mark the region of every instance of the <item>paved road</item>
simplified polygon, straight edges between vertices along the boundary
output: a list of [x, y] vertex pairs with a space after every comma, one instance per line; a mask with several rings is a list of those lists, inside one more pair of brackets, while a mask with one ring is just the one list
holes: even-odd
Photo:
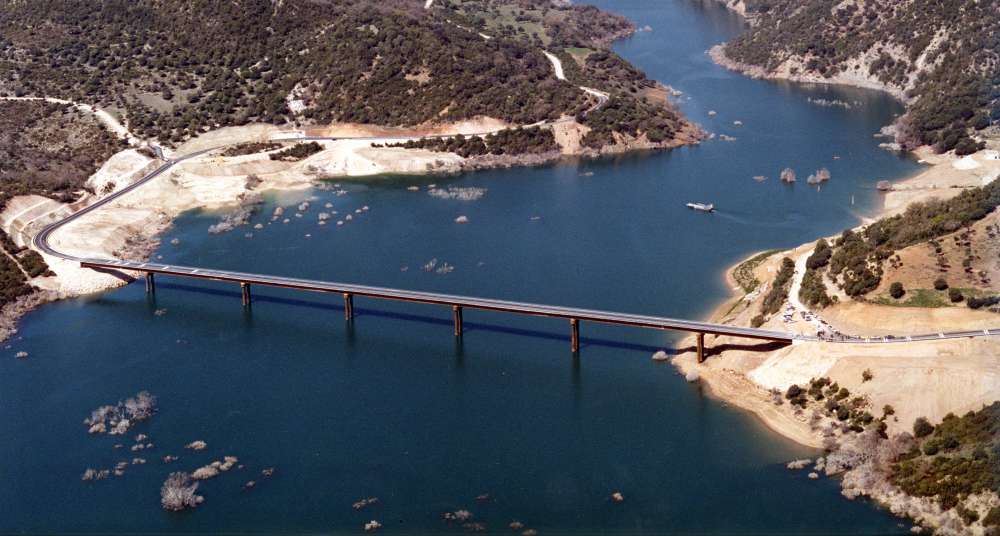
[[[477, 309], [659, 329], [665, 329], [785, 342], [818, 341], [818, 337], [785, 332], [663, 317], [566, 307], [397, 289], [242, 272], [114, 259], [82, 258], [60, 252], [51, 247], [48, 240], [52, 233], [61, 227], [139, 188], [167, 171], [176, 164], [218, 149], [218, 147], [196, 152], [172, 159], [131, 185], [100, 200], [46, 227], [34, 237], [33, 244], [38, 250], [56, 257], [80, 263], [84, 267], [144, 272], [175, 276], [330, 293], [349, 294], [380, 299], [398, 300], [430, 304], [456, 306]], [[1000, 329], [987, 330], [973, 330], [902, 337], [863, 338], [849, 337], [822, 340], [841, 343], [892, 343], [925, 340], [987, 336], [1000, 336]], [[332, 141], [338, 138], [314, 137], [275, 140], [278, 141], [300, 141], [305, 140]], [[159, 148], [153, 148], [160, 155]]]

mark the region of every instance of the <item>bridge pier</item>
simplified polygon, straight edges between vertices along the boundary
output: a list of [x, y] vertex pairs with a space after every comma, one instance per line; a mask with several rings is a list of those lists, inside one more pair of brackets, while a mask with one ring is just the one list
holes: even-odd
[[463, 331], [463, 312], [462, 307], [453, 304], [452, 309], [453, 313], [454, 335], [456, 337], [462, 337]]
[[352, 321], [354, 316], [353, 309], [353, 295], [349, 293], [343, 293], [344, 304], [344, 308], [345, 320]]
[[571, 349], [574, 354], [579, 352], [580, 345], [579, 330], [579, 319], [572, 318], [570, 319], [571, 333]]
[[145, 272], [145, 289], [147, 294], [155, 294], [155, 287], [154, 274], [151, 272]]
[[705, 351], [704, 340], [705, 334], [698, 332], [697, 335], [697, 362], [702, 364], [705, 360]]
[[241, 286], [242, 304], [245, 307], [249, 307], [252, 301], [250, 289], [250, 284], [245, 282], [241, 282], [240, 285]]

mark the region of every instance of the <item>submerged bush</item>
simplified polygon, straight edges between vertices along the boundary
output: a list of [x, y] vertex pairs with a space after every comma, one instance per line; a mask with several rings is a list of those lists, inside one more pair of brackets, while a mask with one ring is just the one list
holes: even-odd
[[192, 508], [196, 507], [204, 501], [203, 497], [195, 493], [199, 485], [197, 482], [192, 483], [190, 474], [183, 472], [171, 473], [161, 488], [161, 503], [164, 509], [170, 511], [178, 511], [188, 508]]

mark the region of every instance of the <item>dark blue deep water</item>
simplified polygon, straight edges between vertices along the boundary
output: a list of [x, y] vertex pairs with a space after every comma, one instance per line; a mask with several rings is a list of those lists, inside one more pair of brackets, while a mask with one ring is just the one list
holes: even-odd
[[[152, 301], [139, 283], [94, 297], [51, 304], [28, 316], [0, 361], [0, 532], [223, 532], [358, 533], [366, 520], [379, 519], [386, 533], [462, 532], [441, 520], [441, 513], [465, 507], [498, 533], [514, 518], [543, 533], [902, 533], [906, 528], [871, 504], [842, 500], [835, 480], [813, 481], [782, 466], [789, 459], [816, 454], [768, 431], [751, 416], [720, 403], [648, 357], [676, 341], [672, 335], [585, 325], [580, 359], [570, 356], [565, 323], [467, 312], [464, 342], [453, 341], [448, 310], [358, 300], [359, 317], [347, 327], [337, 297], [260, 290], [251, 313], [241, 310], [236, 287], [163, 279]], [[616, 50], [651, 76], [679, 88], [683, 112], [710, 131], [738, 138], [663, 153], [444, 177], [379, 178], [342, 183], [343, 197], [326, 190], [274, 197], [252, 223], [266, 223], [275, 205], [292, 206], [303, 196], [317, 197], [303, 217], [244, 235], [250, 228], [215, 237], [205, 232], [218, 214], [186, 214], [167, 235], [158, 254], [168, 262], [682, 317], [704, 316], [726, 293], [720, 274], [727, 265], [756, 250], [792, 246], [850, 226], [879, 203], [874, 184], [911, 175], [918, 165], [878, 149], [872, 135], [902, 109], [882, 94], [845, 88], [808, 87], [750, 80], [714, 67], [703, 51], [743, 30], [739, 19], [710, 1], [601, 0], [596, 3], [654, 29], [616, 44]], [[108, 467], [135, 454], [112, 448], [116, 438], [88, 436], [81, 422], [92, 409], [147, 389], [160, 398], [159, 414], [132, 430], [147, 434], [156, 446], [121, 478], [81, 483], [83, 469]], [[230, 453], [247, 466], [201, 484], [206, 503], [194, 511], [171, 515], [159, 508], [159, 486], [170, 470], [193, 469]], [[777, 173], [789, 165], [802, 177], [825, 165], [834, 178], [821, 189], [778, 183]], [[488, 189], [478, 201], [441, 200], [425, 193], [427, 184]], [[317, 225], [316, 213], [328, 201], [342, 214], [368, 204], [370, 210], [343, 227]], [[720, 211], [713, 216], [690, 212], [687, 201], [715, 202]], [[424, 271], [421, 266], [435, 258], [455, 267], [448, 275]], [[355, 513], [350, 504], [369, 495], [381, 498], [379, 506]], [[850, 101], [851, 110], [813, 105], [809, 97]], [[196, 454], [181, 446], [200, 438], [209, 448]], [[181, 457], [169, 467], [158, 460], [168, 453]], [[607, 499], [617, 489], [627, 498], [621, 505]], [[259, 481], [256, 490], [240, 491], [250, 478]], [[259, 471], [272, 465], [276, 474], [264, 480]], [[469, 216], [467, 226], [452, 223], [459, 214]]]

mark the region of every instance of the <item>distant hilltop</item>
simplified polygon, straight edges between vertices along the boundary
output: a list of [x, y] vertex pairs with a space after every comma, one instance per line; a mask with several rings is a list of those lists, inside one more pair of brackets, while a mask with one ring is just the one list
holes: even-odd
[[[610, 144], [628, 146], [671, 146], [694, 139], [692, 126], [668, 103], [663, 88], [605, 47], [611, 42], [635, 31], [629, 20], [593, 8], [541, 0], [395, 0], [319, 1], [305, 0], [188, 3], [180, 0], [112, 0], [98, 3], [68, 0], [54, 3], [6, 2], [0, 13], [0, 58], [5, 74], [0, 79], [0, 95], [54, 96], [93, 104], [124, 118], [131, 130], [141, 137], [173, 146], [209, 130], [252, 123], [305, 126], [350, 123], [397, 127], [425, 126], [489, 117], [514, 127], [571, 118], [585, 126], [582, 144], [595, 150]], [[563, 60], [557, 77], [545, 52]]]
[[719, 63], [755, 76], [811, 82], [839, 83], [887, 90], [908, 104], [906, 115], [896, 124], [896, 140], [906, 149], [928, 144], [943, 153], [954, 149], [959, 155], [970, 154], [982, 147], [979, 138], [995, 133], [993, 126], [999, 118], [1000, 51], [995, 40], [1000, 27], [1000, 5], [995, 1], [965, 2], [943, 2], [932, 0], [866, 0], [862, 2], [833, 2], [826, 0], [719, 0], [747, 17], [752, 29], [712, 52]]

